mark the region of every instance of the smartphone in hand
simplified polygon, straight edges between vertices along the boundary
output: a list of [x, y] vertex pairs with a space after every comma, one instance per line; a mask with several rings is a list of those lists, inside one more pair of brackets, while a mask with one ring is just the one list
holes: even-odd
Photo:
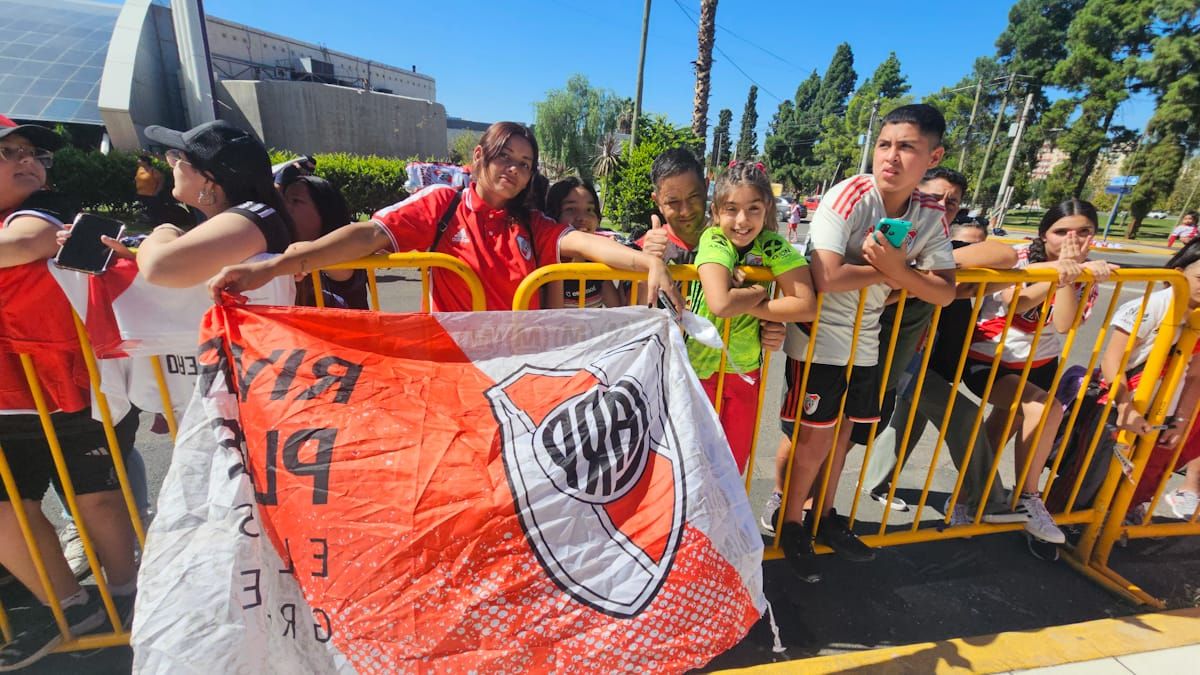
[[74, 220], [71, 231], [71, 235], [60, 249], [55, 259], [56, 265], [61, 268], [97, 275], [105, 271], [110, 263], [113, 251], [101, 241], [101, 236], [105, 235], [118, 240], [126, 227], [119, 221], [87, 213], [80, 213]]
[[893, 247], [898, 248], [901, 246], [912, 230], [912, 223], [906, 220], [893, 218], [885, 218], [880, 220], [877, 228], [884, 236]]

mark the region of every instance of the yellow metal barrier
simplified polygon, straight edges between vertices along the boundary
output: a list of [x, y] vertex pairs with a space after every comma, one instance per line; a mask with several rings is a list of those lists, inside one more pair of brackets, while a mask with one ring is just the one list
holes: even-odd
[[[127, 645], [129, 637], [128, 630], [124, 628], [101, 567], [92, 536], [82, 518], [61, 445], [51, 420], [51, 414], [31, 358], [23, 353], [20, 358], [62, 486], [66, 505], [76, 524], [94, 580], [113, 630], [107, 633], [93, 633], [79, 637], [71, 636], [61, 605], [61, 596], [54, 587], [39, 549], [36, 545], [23, 499], [11, 499], [12, 508], [55, 621], [65, 640], [54, 651], [68, 651]], [[471, 292], [473, 310], [484, 310], [486, 302], [482, 285], [473, 271], [461, 260], [442, 254], [417, 252], [373, 256], [333, 266], [328, 269], [367, 269], [371, 273], [368, 279], [372, 309], [379, 310], [378, 291], [374, 271], [381, 268], [414, 268], [420, 270], [422, 283], [422, 312], [430, 311], [430, 273], [433, 268], [444, 269], [459, 276]], [[88, 371], [95, 403], [114, 464], [114, 470], [138, 545], [145, 546], [145, 532], [129, 482], [124, 459], [126, 448], [120, 448], [107, 398], [102, 392], [100, 374], [88, 334], [82, 321], [75, 315], [75, 326]], [[177, 435], [178, 427], [160, 356], [150, 357], [164, 409], [164, 414], [172, 440]], [[18, 495], [18, 487], [6, 456], [0, 447], [0, 481], [9, 496]], [[15, 628], [0, 605], [0, 636], [6, 642], [13, 638]], [[319, 273], [313, 273], [313, 283], [318, 306], [323, 306]]]
[[[1152, 517], [1160, 502], [1181, 455], [1195, 428], [1200, 410], [1176, 410], [1176, 416], [1186, 416], [1188, 421], [1179, 442], [1171, 449], [1156, 447], [1157, 434], [1138, 438], [1131, 461], [1134, 466], [1124, 481], [1120, 467], [1113, 465], [1107, 479], [1118, 484], [1102, 522], [1092, 527], [1080, 547], [1079, 555], [1072, 563], [1107, 587], [1133, 601], [1162, 608], [1165, 604], [1109, 567], [1109, 557], [1113, 548], [1118, 542], [1144, 538], [1159, 538], [1200, 535], [1200, 507], [1186, 519], [1152, 522]], [[1166, 414], [1192, 358], [1200, 333], [1200, 310], [1189, 312], [1185, 326], [1170, 355], [1154, 354], [1168, 362], [1161, 364], [1163, 376], [1160, 384], [1154, 376], [1159, 370], [1148, 362], [1135, 393], [1135, 402], [1154, 394], [1149, 406], [1154, 419], [1147, 415], [1147, 420], [1153, 424]], [[1141, 518], [1133, 523], [1128, 518], [1135, 494], [1141, 487], [1145, 471], [1153, 460], [1155, 452], [1169, 452], [1169, 459], [1161, 464], [1162, 472]], [[1119, 441], [1130, 441], [1128, 432], [1122, 432]], [[1170, 331], [1161, 331], [1160, 336], [1169, 335]]]
[[430, 301], [431, 269], [436, 268], [443, 269], [453, 273], [462, 279], [471, 293], [473, 310], [480, 311], [487, 307], [482, 285], [474, 271], [460, 259], [442, 253], [406, 252], [371, 256], [326, 267], [312, 272], [311, 275], [317, 307], [325, 307], [320, 277], [320, 270], [351, 270], [364, 269], [368, 271], [368, 286], [371, 310], [380, 311], [380, 307], [376, 271], [382, 268], [411, 268], [420, 270], [422, 288], [421, 297], [421, 313], [430, 312]]
[[[963, 398], [959, 386], [968, 361], [972, 334], [965, 334], [951, 393], [938, 427], [937, 438], [923, 481], [912, 524], [899, 529], [888, 527], [889, 509], [884, 508], [877, 532], [861, 537], [870, 546], [888, 546], [1019, 530], [1022, 523], [985, 523], [986, 498], [1005, 464], [1006, 447], [993, 448], [987, 481], [979, 495], [971, 524], [948, 527], [953, 509], [963, 495], [965, 470], [959, 470], [945, 513], [932, 522], [923, 518], [955, 403]], [[1181, 324], [1186, 300], [1186, 283], [1177, 272], [1161, 269], [1121, 270], [1111, 274], [1112, 294], [1102, 314], [1097, 306], [1091, 321], [1103, 316], [1098, 335], [1088, 358], [1082, 388], [1086, 388], [1111, 329], [1111, 319], [1121, 300], [1121, 291], [1133, 284], [1144, 284], [1143, 303], [1160, 283], [1172, 286], [1176, 305], [1168, 320]], [[1053, 515], [1060, 526], [1073, 525], [1083, 528], [1080, 548], [1067, 550], [1072, 561], [1091, 557], [1091, 549], [1106, 519], [1122, 518], [1108, 508], [1118, 484], [1111, 475], [1086, 508], [1077, 505], [1084, 477], [1081, 471], [1072, 484], [1065, 506]], [[586, 280], [638, 280], [640, 275], [590, 263], [547, 266], [538, 270], [519, 287], [513, 309], [523, 309], [541, 286], [552, 281], [579, 282]], [[1050, 269], [1012, 270], [967, 269], [957, 271], [958, 284], [976, 284], [970, 325], [975, 326], [984, 297], [998, 286], [1057, 281], [1057, 271]], [[1054, 394], [1070, 361], [1066, 358], [1076, 343], [1087, 297], [1095, 282], [1087, 272], [1079, 280], [1085, 300], [1078, 304], [1071, 329], [1063, 336], [1063, 355], [1050, 383], [1049, 397], [1037, 422], [1034, 439], [1046, 434]], [[888, 502], [895, 497], [911, 435], [922, 433], [913, 426], [931, 350], [925, 348], [913, 388], [913, 404], [896, 444], [897, 463], [891, 475]], [[1134, 403], [1152, 425], [1162, 422], [1169, 394], [1177, 389], [1181, 372], [1178, 367], [1167, 374], [1160, 390], [1167, 393], [1154, 400], [1162, 404], [1151, 405], [1149, 389], [1158, 378], [1146, 376], [1134, 396]], [[1047, 462], [1043, 492], [1048, 492], [1055, 480], [1083, 402], [1082, 392], [1063, 414], [1061, 440]], [[893, 362], [893, 352], [905, 306], [913, 300], [901, 293], [894, 326], [881, 343], [881, 403], [891, 369], [909, 364]], [[992, 412], [1003, 439], [1013, 432], [1018, 415], [1018, 404], [1032, 368], [1032, 360], [1025, 361], [1010, 405]], [[1186, 534], [1200, 533], [1200, 525], [1194, 517], [1191, 523], [1147, 524], [1122, 529], [1125, 536], [1161, 536], [1163, 532]], [[1161, 332], [1145, 366], [1145, 373], [1159, 372], [1172, 348], [1170, 332]], [[985, 432], [986, 405], [976, 410], [961, 467], [969, 467], [978, 435]], [[1015, 506], [1022, 485], [1033, 468], [1033, 450], [1015, 468], [1009, 506]], [[865, 468], [873, 449], [875, 432], [873, 424], [851, 506], [851, 523], [858, 514], [860, 498], [863, 492]], [[829, 485], [831, 465], [827, 460], [811, 495], [815, 504], [823, 501]], [[818, 315], [812, 323], [806, 364], [811, 363], [813, 346], [820, 329], [822, 294], [818, 294]], [[792, 447], [784, 477], [783, 493], [787, 496], [799, 427], [795, 424], [790, 442]], [[692, 266], [671, 267], [672, 278], [693, 283], [699, 278]], [[1007, 307], [1000, 343], [1007, 337], [1018, 311], [1016, 297]], [[997, 349], [982, 400], [987, 401], [996, 382], [1001, 353]], [[1083, 466], [1087, 465], [1101, 438], [1102, 426], [1091, 433]], [[753, 281], [770, 281], [771, 275], [763, 268], [742, 268]], [[855, 350], [865, 295], [861, 295], [851, 351]], [[929, 333], [937, 332], [942, 308], [935, 308], [929, 321]], [[763, 414], [761, 388], [755, 425], [756, 441]], [[769, 559], [781, 557], [777, 538], [764, 556]], [[810, 370], [806, 365], [798, 385], [806, 391]], [[1053, 296], [1051, 292], [1039, 307], [1044, 318]], [[1030, 350], [1031, 360], [1042, 335], [1038, 332]], [[795, 419], [802, 418], [803, 397], [799, 398]], [[1139, 449], [1153, 443], [1152, 436], [1140, 440]], [[1133, 348], [1130, 340], [1122, 367]], [[763, 368], [765, 373], [770, 356], [764, 355]], [[749, 487], [753, 470], [747, 471], [746, 482]], [[818, 552], [830, 552], [827, 547], [817, 546]], [[845, 399], [843, 395], [839, 412], [844, 412]], [[754, 466], [753, 450], [748, 465]], [[813, 531], [821, 526], [817, 517]], [[1200, 327], [1200, 317], [1192, 320]]]

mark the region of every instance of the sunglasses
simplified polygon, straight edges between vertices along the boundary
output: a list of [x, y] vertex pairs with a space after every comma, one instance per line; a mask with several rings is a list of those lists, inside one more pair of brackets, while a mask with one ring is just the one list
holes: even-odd
[[53, 152], [44, 149], [25, 146], [8, 146], [0, 145], [0, 160], [8, 162], [18, 162], [28, 158], [32, 158], [39, 162], [44, 168], [48, 169], [53, 166]]
[[177, 164], [182, 163], [191, 166], [191, 162], [187, 160], [186, 155], [183, 151], [176, 149], [168, 149], [165, 154], [165, 160], [170, 168], [174, 169]]

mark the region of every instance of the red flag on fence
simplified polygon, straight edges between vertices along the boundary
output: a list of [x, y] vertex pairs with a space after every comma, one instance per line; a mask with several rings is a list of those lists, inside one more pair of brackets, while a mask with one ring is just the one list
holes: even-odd
[[225, 671], [563, 671], [681, 671], [700, 666], [741, 639], [766, 607], [761, 590], [761, 540], [721, 429], [687, 363], [682, 341], [664, 314], [643, 308], [595, 311], [389, 315], [331, 310], [223, 307], [209, 313], [203, 334], [201, 386], [189, 409], [152, 528], [142, 569], [133, 640], [138, 670], [173, 671], [185, 664]]

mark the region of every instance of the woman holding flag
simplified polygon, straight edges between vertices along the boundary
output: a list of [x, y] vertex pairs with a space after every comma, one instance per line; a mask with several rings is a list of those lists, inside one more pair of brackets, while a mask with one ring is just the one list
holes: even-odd
[[[538, 145], [530, 129], [513, 122], [497, 122], [488, 128], [473, 151], [473, 182], [461, 191], [443, 184], [427, 187], [405, 200], [375, 213], [371, 220], [346, 226], [311, 242], [296, 242], [281, 257], [226, 267], [208, 282], [211, 295], [219, 303], [222, 291], [236, 294], [259, 287], [280, 275], [305, 274], [322, 267], [370, 255], [382, 249], [398, 252], [418, 250], [442, 252], [460, 259], [475, 271], [484, 286], [487, 310], [510, 310], [518, 284], [538, 267], [577, 257], [603, 263], [615, 268], [647, 273], [649, 298], [657, 298], [659, 288], [669, 293], [678, 307], [683, 305], [660, 258], [624, 247], [611, 240], [556, 223], [535, 209], [530, 187], [538, 165]], [[433, 270], [432, 297], [434, 311], [470, 311], [471, 299], [465, 285], [452, 275]]]

